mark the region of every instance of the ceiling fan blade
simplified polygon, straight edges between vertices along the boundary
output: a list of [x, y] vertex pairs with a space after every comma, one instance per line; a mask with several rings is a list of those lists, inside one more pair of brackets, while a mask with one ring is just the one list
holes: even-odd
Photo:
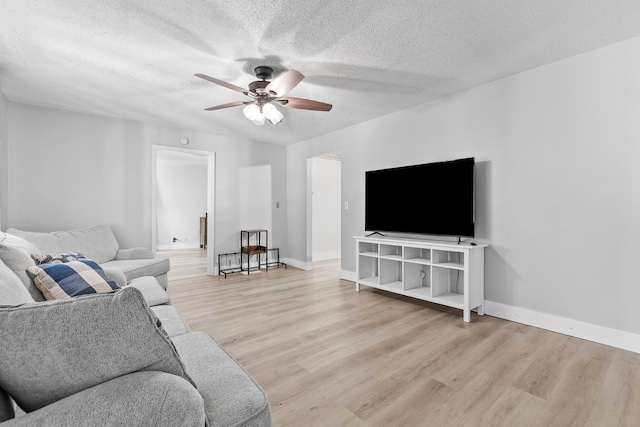
[[253, 103], [253, 101], [234, 101], [236, 102], [232, 102], [212, 107], [207, 108], [204, 110], [208, 111], [212, 111], [222, 109], [244, 105]]
[[198, 77], [208, 81], [228, 88], [233, 90], [244, 94], [246, 95], [250, 94], [248, 90], [232, 84], [212, 77], [202, 74], [196, 74], [194, 75]]
[[299, 109], [321, 111], [330, 111], [333, 105], [325, 103], [308, 99], [288, 97], [289, 98], [281, 98], [276, 101], [283, 106], [287, 108]]
[[305, 76], [301, 73], [295, 70], [290, 70], [275, 79], [270, 83], [266, 86], [265, 90], [269, 93], [275, 96], [281, 96], [288, 92], [292, 89], [303, 80]]

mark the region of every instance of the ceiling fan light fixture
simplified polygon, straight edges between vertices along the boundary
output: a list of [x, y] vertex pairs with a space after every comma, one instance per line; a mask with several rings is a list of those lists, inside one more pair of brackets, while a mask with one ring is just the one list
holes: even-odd
[[260, 108], [257, 104], [248, 104], [243, 110], [245, 117], [250, 120], [255, 124], [259, 126], [263, 125], [265, 121], [265, 117]]
[[266, 103], [262, 108], [263, 113], [266, 118], [269, 119], [272, 124], [276, 124], [282, 121], [283, 117], [283, 114], [271, 103]]

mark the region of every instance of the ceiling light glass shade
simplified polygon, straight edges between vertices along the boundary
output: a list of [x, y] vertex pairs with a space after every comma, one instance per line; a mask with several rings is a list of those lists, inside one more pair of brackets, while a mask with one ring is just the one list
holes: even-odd
[[255, 124], [260, 126], [264, 124], [265, 120], [264, 114], [260, 111], [260, 107], [256, 104], [250, 104], [244, 108], [243, 112], [246, 118], [250, 120]]
[[265, 117], [261, 112], [255, 119], [251, 120], [254, 124], [260, 126], [264, 125], [265, 121]]
[[279, 111], [277, 109], [272, 103], [266, 103], [262, 108], [264, 116], [271, 121], [272, 124], [276, 124], [282, 121], [283, 117], [283, 114]]

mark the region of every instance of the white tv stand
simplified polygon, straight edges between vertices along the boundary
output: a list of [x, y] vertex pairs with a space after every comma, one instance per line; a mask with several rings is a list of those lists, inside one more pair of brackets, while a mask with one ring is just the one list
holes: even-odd
[[355, 236], [356, 242], [356, 291], [360, 292], [360, 286], [364, 285], [463, 310], [463, 320], [470, 323], [470, 311], [476, 309], [479, 315], [484, 315], [484, 249], [488, 244], [477, 244], [461, 243], [377, 236], [373, 237]]

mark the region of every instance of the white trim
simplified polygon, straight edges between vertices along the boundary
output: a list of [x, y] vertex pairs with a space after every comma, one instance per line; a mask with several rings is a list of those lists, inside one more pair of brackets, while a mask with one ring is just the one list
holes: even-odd
[[280, 261], [290, 266], [301, 269], [306, 271], [313, 270], [313, 263], [311, 262], [304, 263], [294, 259], [284, 258]]
[[157, 245], [157, 250], [170, 250], [191, 249], [200, 249], [200, 245], [194, 246], [190, 246], [186, 244], [182, 243], [174, 243], [176, 244]]
[[208, 152], [208, 181], [207, 204], [207, 237], [207, 275], [215, 275], [215, 234], [215, 179], [216, 175], [215, 171], [216, 157], [216, 152]]
[[[625, 331], [545, 313], [486, 300], [484, 300], [484, 314], [510, 321], [523, 324], [606, 345], [634, 352], [640, 354], [640, 334]], [[340, 279], [356, 282], [356, 272], [340, 270]]]
[[313, 270], [313, 262], [311, 261], [313, 257], [313, 184], [313, 158], [307, 158], [307, 165], [306, 172], [307, 176], [306, 187], [306, 237], [307, 235], [306, 244], [306, 249], [307, 265], [311, 267], [307, 270]]
[[522, 308], [485, 300], [484, 305], [485, 314], [507, 320], [552, 331], [579, 338], [635, 352], [640, 354], [640, 335], [633, 333], [616, 329], [544, 313]]
[[175, 147], [153, 144], [152, 147], [152, 155], [151, 180], [152, 184], [151, 195], [151, 234], [152, 238], [151, 245], [152, 251], [155, 253], [157, 242], [157, 152], [161, 150], [174, 151], [205, 156], [208, 158], [208, 176], [207, 209], [208, 214], [207, 225], [207, 275], [215, 275], [215, 253], [214, 249], [215, 223], [215, 165], [216, 153], [209, 151], [185, 148], [181, 147]]
[[356, 280], [356, 273], [351, 271], [343, 270], [341, 268], [339, 275], [340, 279], [342, 279], [354, 282], [355, 284]]
[[338, 251], [333, 251], [335, 252], [314, 253], [313, 256], [313, 261], [320, 261], [336, 259], [340, 259], [342, 254]]

